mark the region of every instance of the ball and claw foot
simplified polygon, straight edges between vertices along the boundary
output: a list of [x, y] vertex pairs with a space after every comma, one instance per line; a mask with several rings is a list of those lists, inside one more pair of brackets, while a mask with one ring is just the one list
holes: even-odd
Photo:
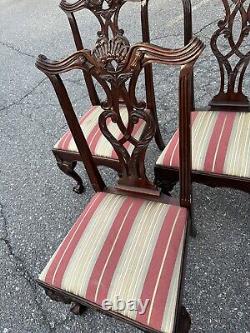
[[83, 185], [82, 180], [80, 183], [79, 181], [77, 185], [73, 187], [73, 191], [78, 194], [81, 194], [85, 192], [85, 187]]
[[82, 315], [87, 309], [88, 308], [78, 303], [71, 303], [71, 307], [70, 310], [73, 314], [78, 315]]

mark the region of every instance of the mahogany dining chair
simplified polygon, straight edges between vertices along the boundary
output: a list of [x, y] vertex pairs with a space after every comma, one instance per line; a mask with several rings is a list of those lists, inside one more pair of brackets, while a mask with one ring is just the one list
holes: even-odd
[[[190, 316], [184, 306], [182, 298], [184, 271], [186, 261], [188, 232], [192, 225], [190, 217], [191, 203], [191, 147], [190, 118], [192, 106], [191, 92], [193, 67], [204, 48], [204, 44], [197, 38], [192, 39], [188, 45], [179, 49], [167, 49], [147, 43], [140, 43], [128, 48], [125, 37], [121, 36], [120, 46], [111, 58], [108, 47], [104, 47], [98, 51], [81, 50], [60, 61], [51, 61], [40, 55], [35, 65], [48, 76], [58, 97], [85, 168], [97, 193], [93, 196], [40, 275], [38, 281], [51, 299], [71, 305], [71, 310], [76, 314], [82, 314], [87, 306], [131, 324], [146, 332], [187, 333], [190, 329], [191, 321]], [[139, 101], [136, 96], [136, 87], [139, 75], [144, 68], [151, 63], [180, 66], [179, 88], [180, 168], [180, 194], [177, 200], [160, 193], [155, 185], [148, 179], [144, 162], [148, 146], [155, 135], [157, 127], [153, 112], [147, 108], [147, 101]], [[99, 172], [88, 142], [83, 133], [80, 122], [75, 114], [62, 79], [62, 74], [73, 70], [83, 71], [96, 79], [104, 90], [106, 97], [101, 103], [98, 122], [100, 130], [114, 150], [121, 166], [118, 183], [112, 189], [106, 186]], [[132, 300], [147, 302], [148, 305], [143, 313], [139, 308], [118, 310], [115, 305], [118, 297], [127, 304]], [[126, 123], [120, 115], [121, 103], [127, 111]], [[137, 137], [135, 129], [143, 122], [143, 130], [141, 135]], [[108, 301], [109, 307], [104, 306]]]

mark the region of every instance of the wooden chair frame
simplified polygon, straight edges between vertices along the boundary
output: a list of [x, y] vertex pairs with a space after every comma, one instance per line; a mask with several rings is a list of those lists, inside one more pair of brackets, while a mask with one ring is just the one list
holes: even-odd
[[[87, 50], [78, 51], [62, 61], [50, 61], [44, 56], [39, 56], [35, 66], [47, 75], [53, 86], [63, 110], [69, 127], [72, 133], [89, 177], [96, 191], [103, 191], [123, 195], [128, 195], [166, 203], [176, 204], [174, 199], [160, 194], [156, 187], [146, 176], [144, 162], [147, 149], [149, 144], [155, 135], [156, 127], [154, 116], [148, 111], [146, 102], [139, 102], [135, 95], [135, 87], [141, 70], [150, 64], [156, 63], [181, 66], [179, 84], [180, 149], [180, 195], [177, 205], [191, 209], [191, 148], [190, 115], [192, 104], [191, 92], [192, 82], [192, 69], [198, 57], [204, 49], [204, 45], [198, 38], [194, 38], [186, 47], [176, 50], [165, 49], [148, 43], [137, 44], [130, 48], [126, 56], [116, 69], [108, 67], [109, 59], [104, 62], [100, 61], [95, 55]], [[68, 72], [75, 69], [79, 69], [91, 75], [100, 83], [108, 98], [101, 104], [104, 110], [99, 119], [99, 125], [103, 134], [112, 144], [119, 158], [121, 168], [119, 181], [115, 188], [106, 188], [79, 124], [61, 77], [62, 73]], [[74, 295], [52, 287], [39, 280], [38, 283], [43, 287], [50, 298], [67, 304], [72, 303], [72, 311], [76, 314], [82, 314], [86, 306], [96, 308], [99, 312], [103, 309]], [[182, 266], [179, 282], [178, 304], [175, 316], [175, 333], [188, 333], [191, 323], [191, 319], [182, 303], [183, 281], [187, 250], [187, 236], [182, 259]], [[127, 107], [129, 116], [129, 121], [126, 129], [122, 123], [119, 114], [119, 104], [121, 96]], [[106, 125], [108, 117], [118, 125], [123, 135], [122, 139], [116, 140]], [[145, 131], [139, 140], [135, 140], [132, 135], [134, 125], [140, 119], [146, 122]], [[117, 317], [147, 332], [157, 332], [150, 330], [146, 330], [136, 322], [114, 313], [105, 311], [105, 314]], [[134, 144], [133, 154], [129, 155], [123, 144], [128, 141]], [[187, 231], [191, 225], [189, 219]], [[124, 85], [128, 82], [128, 88]]]
[[[197, 108], [197, 110], [219, 111], [250, 112], [250, 102], [248, 98], [243, 92], [243, 84], [244, 76], [250, 60], [250, 50], [244, 54], [239, 50], [244, 41], [249, 36], [250, 30], [250, 5], [245, 9], [246, 0], [232, 0], [234, 6], [230, 9], [230, 0], [222, 0], [225, 10], [225, 19], [218, 21], [218, 28], [211, 37], [211, 48], [218, 62], [220, 70], [220, 89], [217, 95], [213, 97], [208, 107]], [[250, 178], [244, 178], [222, 174], [218, 174], [193, 170], [192, 173], [192, 181], [214, 187], [226, 187], [238, 189], [250, 193]], [[165, 193], [169, 193], [177, 183], [179, 178], [178, 173], [178, 169], [160, 165], [155, 165], [155, 182]], [[234, 41], [233, 32], [233, 26], [235, 18], [239, 12], [242, 19], [241, 33], [237, 42]], [[217, 44], [218, 40], [223, 35], [228, 41], [230, 49], [226, 55], [221, 52]], [[236, 55], [239, 59], [234, 68], [229, 61]]]
[[[84, 45], [80, 34], [77, 22], [75, 17], [75, 13], [84, 10], [88, 9], [95, 15], [99, 22], [102, 30], [97, 35], [107, 36], [107, 32], [109, 28], [112, 29], [113, 35], [116, 36], [120, 30], [118, 27], [118, 17], [121, 7], [128, 1], [124, 0], [114, 1], [107, 1], [109, 8], [103, 9], [104, 0], [97, 5], [96, 2], [90, 0], [88, 1], [79, 0], [73, 4], [68, 3], [66, 0], [62, 0], [60, 6], [61, 9], [66, 13], [69, 22], [77, 51], [84, 49]], [[52, 151], [57, 161], [58, 167], [66, 174], [76, 180], [77, 184], [74, 188], [74, 192], [81, 193], [85, 190], [83, 184], [81, 177], [74, 170], [77, 164], [77, 161], [81, 161], [80, 153], [65, 151], [55, 148]], [[145, 83], [147, 106], [154, 116], [156, 123], [156, 129], [155, 140], [159, 148], [163, 150], [165, 146], [160, 132], [157, 115], [155, 98], [152, 65], [148, 64], [144, 69], [145, 77]], [[192, 37], [192, 25], [191, 4], [190, 0], [182, 0], [184, 16], [184, 45], [188, 44]], [[149, 19], [148, 10], [149, 0], [135, 0], [141, 4], [141, 17], [142, 39], [143, 42], [150, 42]], [[84, 78], [92, 105], [100, 105], [100, 101], [91, 76], [87, 73], [83, 72]], [[97, 166], [102, 165], [120, 172], [120, 162], [116, 159], [107, 158], [96, 156], [94, 156], [94, 161]], [[192, 104], [194, 100], [192, 96]], [[112, 16], [115, 11], [115, 16]]]

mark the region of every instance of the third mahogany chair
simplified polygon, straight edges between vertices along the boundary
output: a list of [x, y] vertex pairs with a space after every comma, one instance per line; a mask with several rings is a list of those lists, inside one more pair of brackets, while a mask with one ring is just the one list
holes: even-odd
[[[98, 39], [95, 48], [95, 56], [99, 57], [104, 63], [106, 61], [103, 51], [108, 47], [109, 53], [108, 55], [109, 61], [122, 46], [125, 50], [129, 48], [129, 41], [123, 37], [125, 33], [120, 28], [118, 24], [119, 14], [122, 7], [128, 1], [120, 0], [105, 1], [83, 0], [79, 0], [74, 3], [69, 3], [65, 0], [62, 0], [60, 7], [67, 15], [70, 25], [77, 50], [82, 50], [84, 47], [75, 16], [75, 13], [85, 10], [91, 11], [98, 20], [100, 27], [98, 34]], [[119, 161], [113, 148], [102, 134], [98, 128], [98, 118], [102, 110], [99, 97], [96, 90], [93, 79], [88, 73], [84, 72], [84, 77], [90, 100], [92, 104], [89, 110], [85, 110], [84, 114], [80, 119], [80, 124], [94, 158], [95, 164], [109, 167], [119, 172], [121, 168]], [[56, 158], [58, 166], [62, 171], [76, 180], [78, 185], [73, 188], [78, 193], [82, 193], [84, 189], [82, 180], [75, 170], [77, 163], [81, 158], [73, 137], [69, 129], [60, 139], [53, 148], [53, 152]], [[147, 107], [152, 113], [156, 122], [156, 130], [155, 139], [159, 148], [163, 150], [165, 146], [160, 131], [157, 116], [154, 89], [152, 65], [148, 64], [144, 69], [145, 77], [145, 84]], [[141, 7], [141, 18], [142, 42], [150, 42], [150, 36], [148, 19], [148, 8], [149, 0], [129, 0], [132, 2], [138, 2]], [[190, 0], [182, 0], [184, 15], [184, 43], [186, 46], [191, 39], [192, 35], [191, 7]], [[139, 138], [144, 128], [139, 123], [136, 129], [135, 137]], [[122, 103], [121, 106], [121, 116], [126, 116], [126, 109]], [[123, 61], [124, 55], [121, 53], [119, 61]]]
[[[247, 80], [246, 73], [250, 59], [250, 5], [248, 0], [222, 0], [225, 10], [225, 18], [218, 23], [219, 27], [211, 37], [211, 48], [218, 62], [220, 70], [220, 89], [218, 94], [212, 98], [207, 111], [192, 110], [192, 136], [193, 164], [192, 178], [194, 182], [202, 183], [214, 187], [232, 187], [250, 193], [250, 102], [243, 89], [249, 94], [249, 75]], [[179, 132], [177, 131], [161, 154], [156, 164], [155, 171], [156, 182], [166, 193], [170, 191], [178, 180], [179, 160], [178, 154]], [[227, 49], [220, 47], [221, 37], [227, 41]], [[239, 29], [236, 37], [236, 29]]]
[[[86, 305], [127, 322], [146, 332], [165, 333], [187, 333], [190, 328], [190, 317], [182, 303], [182, 294], [188, 230], [190, 226], [191, 188], [191, 148], [190, 115], [192, 104], [191, 94], [193, 66], [205, 45], [195, 37], [186, 47], [175, 50], [166, 49], [147, 43], [136, 44], [128, 49], [124, 44], [113, 57], [104, 62], [93, 52], [86, 50], [78, 51], [62, 61], [51, 61], [43, 56], [39, 57], [36, 64], [38, 68], [48, 76], [63, 108], [66, 119], [89, 177], [97, 192], [83, 211], [41, 274], [38, 281], [51, 299], [72, 305], [71, 310], [76, 314], [82, 314]], [[144, 161], [148, 145], [155, 135], [157, 125], [153, 114], [147, 107], [147, 103], [138, 101], [135, 91], [139, 75], [143, 69], [152, 63], [180, 66], [179, 90], [180, 164], [180, 195], [177, 201], [160, 193], [155, 186], [146, 176]], [[77, 69], [81, 70], [91, 75], [99, 82], [106, 94], [106, 99], [101, 103], [102, 109], [98, 122], [100, 130], [117, 154], [121, 167], [118, 183], [114, 188], [106, 188], [74, 111], [60, 74]], [[125, 307], [122, 311], [115, 307], [117, 296], [127, 304], [133, 300], [147, 302], [148, 306], [143, 312]], [[125, 124], [120, 116], [120, 99], [126, 105], [127, 119]], [[134, 130], [142, 121], [144, 129], [140, 137], [134, 137]], [[118, 136], [113, 135], [117, 126]], [[109, 304], [107, 309], [105, 301]]]

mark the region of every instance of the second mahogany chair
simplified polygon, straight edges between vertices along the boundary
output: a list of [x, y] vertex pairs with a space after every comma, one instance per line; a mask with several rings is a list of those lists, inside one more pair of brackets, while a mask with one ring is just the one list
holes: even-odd
[[[97, 192], [83, 211], [41, 274], [38, 281], [51, 299], [72, 305], [72, 311], [76, 314], [82, 314], [86, 306], [91, 307], [132, 324], [146, 332], [185, 333], [189, 332], [191, 320], [182, 302], [182, 294], [188, 230], [190, 226], [191, 192], [191, 169], [190, 114], [192, 106], [191, 91], [193, 66], [204, 47], [203, 43], [196, 38], [183, 48], [175, 50], [166, 49], [146, 43], [137, 44], [130, 48], [120, 48], [119, 52], [124, 55], [121, 62], [118, 51], [106, 64], [93, 52], [86, 50], [79, 51], [62, 61], [49, 61], [44, 55], [38, 58], [36, 66], [49, 77], [65, 113], [66, 119], [87, 172]], [[180, 66], [179, 94], [180, 158], [180, 198], [176, 200], [160, 194], [156, 187], [146, 176], [144, 161], [148, 145], [155, 135], [156, 127], [154, 116], [148, 108], [146, 102], [138, 102], [135, 91], [139, 75], [143, 69], [152, 63]], [[106, 100], [101, 103], [102, 109], [98, 121], [100, 130], [115, 151], [121, 166], [118, 183], [114, 188], [106, 188], [74, 111], [60, 74], [78, 69], [91, 75], [99, 82], [106, 94]], [[147, 306], [143, 312], [126, 307], [120, 311], [116, 306], [117, 297], [127, 304], [133, 300], [147, 302]], [[120, 116], [120, 99], [126, 105], [127, 119], [125, 124]], [[139, 138], [133, 135], [135, 129], [142, 121], [144, 130]], [[118, 66], [108, 66], [109, 62], [118, 62]], [[108, 308], [104, 305], [108, 302]], [[118, 136], [113, 135], [118, 132]]]
[[[129, 47], [129, 41], [124, 37], [124, 33], [118, 24], [120, 11], [124, 4], [128, 2], [138, 2], [141, 7], [141, 18], [142, 42], [150, 42], [150, 36], [148, 20], [148, 6], [149, 0], [112, 0], [106, 1], [80, 0], [74, 3], [69, 3], [65, 0], [62, 0], [60, 7], [67, 15], [70, 25], [77, 50], [82, 50], [84, 47], [75, 16], [75, 13], [85, 10], [91, 11], [98, 20], [100, 27], [98, 34], [98, 39], [94, 49], [95, 55], [105, 63], [107, 60], [105, 56], [105, 50], [108, 49], [108, 60], [112, 59], [122, 46], [125, 50], [120, 55], [119, 63], [123, 60], [125, 52]], [[109, 167], [119, 172], [121, 168], [119, 161], [113, 148], [102, 134], [98, 128], [98, 118], [102, 110], [97, 92], [92, 77], [88, 73], [84, 72], [84, 77], [92, 107], [80, 118], [80, 124], [93, 156], [95, 164]], [[59, 168], [65, 173], [74, 178], [77, 182], [77, 186], [73, 189], [78, 193], [82, 193], [84, 189], [82, 180], [78, 174], [74, 170], [78, 161], [82, 160], [73, 137], [69, 129], [56, 144], [53, 149]], [[152, 112], [156, 123], [156, 130], [155, 139], [159, 148], [163, 150], [165, 146], [161, 136], [157, 116], [154, 89], [152, 65], [148, 64], [144, 69], [145, 77], [145, 84], [147, 108]], [[185, 20], [184, 23], [184, 40], [185, 46], [191, 40], [192, 34], [191, 9], [190, 0], [182, 0]], [[143, 130], [142, 122], [139, 122], [135, 130], [135, 137], [139, 138]], [[121, 117], [126, 117], [126, 108], [123, 103], [120, 107]], [[108, 66], [113, 66], [110, 61]]]
[[[249, 93], [249, 85], [250, 77], [246, 75], [250, 60], [250, 5], [248, 0], [222, 0], [225, 10], [225, 17], [217, 23], [219, 27], [211, 37], [211, 48], [218, 62], [220, 70], [220, 89], [217, 95], [213, 97], [206, 111], [192, 109], [192, 132], [193, 164], [192, 178], [194, 182], [202, 183], [214, 187], [230, 187], [250, 193], [250, 99], [243, 93]], [[179, 132], [177, 131], [161, 154], [156, 164], [155, 171], [156, 183], [168, 194], [179, 179], [179, 165], [178, 148]], [[236, 28], [239, 30], [236, 36]], [[225, 48], [225, 41], [228, 46]]]

